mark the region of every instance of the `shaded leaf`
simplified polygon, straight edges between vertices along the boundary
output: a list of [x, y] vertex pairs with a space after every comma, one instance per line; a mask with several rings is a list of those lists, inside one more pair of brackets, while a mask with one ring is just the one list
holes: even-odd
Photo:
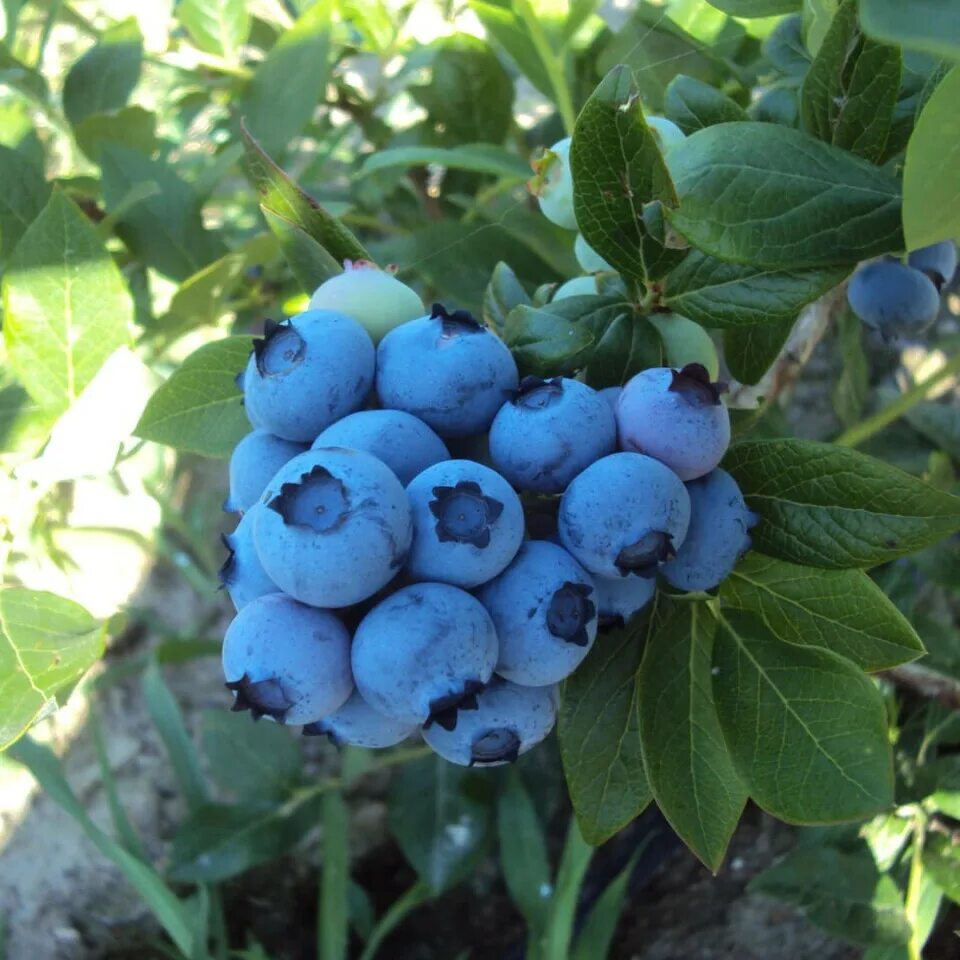
[[75, 127], [74, 135], [81, 149], [93, 162], [99, 162], [105, 143], [115, 143], [147, 156], [153, 153], [157, 145], [155, 115], [139, 106], [129, 106], [112, 113], [94, 113], [87, 116]]
[[5, 263], [26, 230], [47, 204], [50, 194], [50, 186], [45, 182], [43, 168], [33, 163], [19, 151], [0, 145], [0, 181], [5, 185], [0, 194], [0, 264]]
[[664, 103], [664, 114], [675, 123], [687, 134], [712, 125], [725, 122], [744, 121], [748, 119], [746, 112], [734, 101], [719, 90], [695, 78], [680, 74], [672, 80], [666, 89]]
[[860, 0], [860, 14], [865, 32], [878, 39], [952, 60], [960, 59], [960, 20], [953, 5], [939, 0], [912, 0], [907, 4], [894, 0]]
[[501, 261], [496, 264], [483, 298], [483, 314], [484, 322], [502, 336], [504, 335], [506, 317], [513, 308], [520, 305], [530, 305], [530, 298], [513, 271], [505, 262]]
[[793, 328], [794, 321], [789, 319], [750, 327], [730, 327], [723, 331], [723, 353], [729, 370], [738, 381], [747, 384], [756, 384], [761, 380], [778, 357], [787, 341]]

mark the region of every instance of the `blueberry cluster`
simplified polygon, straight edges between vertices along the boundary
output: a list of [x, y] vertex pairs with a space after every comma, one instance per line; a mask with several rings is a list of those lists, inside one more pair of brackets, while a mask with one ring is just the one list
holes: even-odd
[[952, 280], [957, 267], [957, 252], [953, 241], [945, 241], [909, 253], [906, 264], [895, 258], [889, 257], [863, 265], [854, 275], [848, 287], [848, 302], [854, 313], [870, 328], [877, 331], [886, 341], [921, 334], [932, 325], [938, 316], [941, 290]]
[[226, 631], [222, 663], [235, 706], [344, 744], [375, 748], [396, 744], [417, 730], [439, 755], [464, 766], [509, 762], [546, 738], [556, 719], [559, 684], [582, 663], [602, 626], [625, 622], [651, 601], [659, 575], [676, 590], [701, 591], [717, 587], [749, 545], [748, 529], [755, 521], [732, 478], [717, 467], [730, 441], [730, 422], [720, 391], [703, 366], [647, 369], [620, 388], [598, 391], [573, 378], [521, 378], [504, 342], [468, 313], [435, 304], [427, 315], [412, 290], [368, 264], [355, 264], [317, 289], [307, 311], [269, 327], [255, 345], [242, 379], [245, 406], [254, 430], [237, 445], [231, 459], [228, 508], [241, 514], [221, 576], [238, 613]]

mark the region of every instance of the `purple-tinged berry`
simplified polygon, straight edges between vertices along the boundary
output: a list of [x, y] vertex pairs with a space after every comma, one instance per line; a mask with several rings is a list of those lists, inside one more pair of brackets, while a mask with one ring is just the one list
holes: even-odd
[[353, 746], [378, 749], [394, 746], [411, 736], [418, 727], [415, 723], [401, 721], [377, 712], [364, 699], [355, 689], [350, 698], [335, 712], [319, 720], [304, 726], [302, 733], [307, 736], [325, 736], [336, 746]]
[[221, 538], [229, 554], [219, 571], [219, 578], [237, 611], [260, 596], [280, 592], [280, 588], [272, 581], [263, 568], [256, 551], [254, 541], [254, 528], [256, 515], [266, 508], [260, 503], [255, 503], [243, 516], [232, 533]]
[[284, 440], [262, 430], [254, 430], [239, 441], [232, 452], [229, 467], [229, 496], [223, 508], [229, 512], [245, 512], [257, 502], [270, 479], [293, 457], [307, 449], [305, 445]]
[[856, 272], [848, 285], [847, 298], [850, 307], [865, 325], [875, 330], [887, 341], [920, 333], [932, 325], [938, 316], [940, 299], [937, 287], [927, 274], [894, 260], [882, 260], [867, 264]]
[[938, 292], [952, 280], [957, 268], [958, 259], [956, 246], [953, 241], [944, 241], [911, 252], [908, 257], [909, 266], [926, 274], [933, 282]]
[[626, 624], [638, 613], [650, 603], [656, 592], [656, 579], [634, 576], [610, 578], [594, 576], [600, 627], [607, 627]]

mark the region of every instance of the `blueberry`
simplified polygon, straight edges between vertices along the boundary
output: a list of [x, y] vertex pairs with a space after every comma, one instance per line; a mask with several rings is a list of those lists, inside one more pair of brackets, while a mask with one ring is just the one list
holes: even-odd
[[491, 426], [489, 436], [491, 458], [496, 469], [517, 488], [544, 493], [561, 493], [574, 477], [591, 463], [615, 450], [617, 440], [615, 419], [608, 402], [589, 386], [574, 379], [556, 378], [547, 381], [534, 377], [525, 377], [513, 399], [502, 406]]
[[512, 762], [545, 739], [555, 725], [558, 702], [557, 686], [526, 687], [495, 677], [477, 699], [477, 711], [462, 714], [455, 729], [448, 730], [435, 725], [423, 731], [424, 739], [435, 752], [450, 762], [465, 766], [497, 766]]
[[596, 591], [591, 577], [563, 547], [544, 541], [531, 541], [524, 544], [513, 561], [501, 574], [478, 590], [476, 595], [486, 608], [494, 622], [500, 642], [499, 657], [495, 670], [502, 678], [527, 686], [541, 686], [558, 682], [572, 673], [586, 656], [596, 636], [597, 624]]
[[577, 225], [573, 202], [573, 179], [569, 164], [569, 154], [572, 138], [566, 137], [553, 144], [536, 166], [539, 182], [538, 197], [541, 210], [548, 219], [559, 226], [571, 230], [577, 230]]
[[423, 422], [410, 414], [396, 410], [369, 410], [353, 413], [324, 430], [314, 442], [313, 449], [334, 446], [361, 450], [369, 453], [381, 460], [392, 470], [404, 486], [426, 467], [450, 458], [450, 454], [442, 440]]
[[375, 350], [368, 334], [357, 322], [344, 314], [323, 310], [300, 313], [281, 325], [267, 321], [264, 337], [255, 341], [244, 380], [244, 400], [249, 417], [279, 437], [287, 440], [310, 443], [327, 426], [361, 406], [372, 386], [375, 366]]
[[748, 530], [757, 523], [759, 518], [748, 509], [737, 483], [731, 475], [721, 469], [717, 469], [701, 478], [686, 484], [691, 503], [691, 520], [686, 539], [674, 559], [663, 565], [662, 572], [667, 581], [676, 588], [687, 591], [706, 591], [718, 586], [730, 573], [739, 559], [751, 546]]
[[596, 591], [599, 620], [601, 626], [608, 626], [626, 624], [652, 600], [656, 591], [656, 579], [637, 576], [609, 578], [596, 576], [594, 580]]
[[253, 532], [257, 513], [267, 508], [257, 502], [243, 515], [232, 534], [221, 537], [229, 554], [219, 571], [220, 582], [228, 593], [237, 611], [260, 596], [279, 592], [279, 588], [265, 572], [255, 549]]
[[622, 386], [611, 386], [598, 391], [609, 405], [611, 410], [615, 412], [617, 403], [622, 390]]
[[366, 330], [375, 344], [392, 328], [423, 315], [423, 304], [419, 297], [411, 288], [369, 261], [345, 261], [345, 271], [328, 279], [315, 290], [310, 300], [308, 309], [337, 311], [353, 318]]
[[304, 724], [316, 721], [340, 708], [354, 690], [350, 666], [350, 636], [335, 614], [303, 605], [282, 594], [261, 596], [243, 607], [227, 629], [222, 652], [222, 663], [227, 686], [235, 694], [234, 711], [249, 709], [255, 719], [267, 716], [281, 723]]
[[909, 266], [926, 274], [933, 282], [939, 292], [943, 286], [951, 281], [956, 271], [958, 259], [956, 247], [953, 241], [945, 241], [919, 249], [910, 253], [908, 257]]
[[416, 580], [433, 580], [470, 588], [490, 580], [504, 569], [517, 553], [524, 536], [524, 514], [519, 498], [506, 480], [490, 468], [469, 460], [450, 460], [429, 467], [415, 478], [407, 488], [413, 519], [414, 535], [407, 566], [408, 573]]
[[304, 726], [302, 733], [307, 736], [324, 735], [337, 746], [347, 745], [368, 748], [384, 748], [396, 745], [411, 735], [418, 728], [415, 723], [404, 722], [377, 712], [362, 697], [356, 689], [348, 700], [335, 712], [319, 720]]
[[339, 448], [306, 451], [293, 459], [273, 478], [263, 496], [264, 510], [258, 513], [254, 528], [255, 545], [265, 572], [287, 593], [298, 600], [318, 607], [346, 607], [370, 597], [396, 574], [406, 558], [412, 533], [409, 503], [402, 486], [388, 466], [366, 452]]
[[645, 119], [655, 138], [662, 154], [666, 154], [675, 146], [685, 141], [686, 137], [682, 130], [674, 123], [666, 118], [648, 114]]
[[587, 273], [593, 273], [603, 271], [611, 271], [615, 269], [597, 253], [587, 242], [582, 235], [578, 233], [574, 245], [574, 254], [581, 268]]
[[899, 336], [919, 333], [928, 328], [937, 318], [940, 301], [936, 286], [925, 273], [896, 261], [884, 260], [870, 263], [858, 270], [848, 284], [847, 299], [852, 311], [869, 327], [876, 330], [886, 339], [895, 339]]
[[395, 328], [381, 342], [377, 352], [377, 392], [384, 406], [405, 411], [421, 419], [443, 437], [464, 437], [487, 430], [498, 409], [518, 384], [517, 369], [510, 351], [499, 338], [465, 311], [449, 312], [439, 304], [434, 304], [431, 314]]
[[561, 284], [553, 294], [552, 301], [557, 301], [573, 297], [584, 296], [599, 296], [599, 289], [596, 276], [591, 275], [573, 278]]
[[668, 368], [650, 368], [634, 376], [625, 386], [618, 401], [616, 415], [620, 445], [623, 450], [646, 454], [663, 462], [685, 481], [704, 475], [717, 466], [730, 443], [730, 421], [728, 412], [719, 399], [725, 385], [711, 383], [707, 370], [701, 364], [690, 364], [679, 370]]
[[223, 507], [227, 512], [244, 512], [257, 502], [270, 479], [293, 457], [307, 449], [305, 445], [283, 440], [263, 430], [254, 430], [239, 441], [232, 452], [229, 467], [229, 496]]
[[680, 369], [692, 363], [698, 363], [705, 367], [711, 380], [716, 380], [719, 375], [719, 361], [715, 345], [707, 331], [699, 324], [681, 315], [670, 313], [653, 313], [648, 318], [660, 334], [663, 343], [667, 364], [671, 368]]
[[460, 711], [476, 709], [476, 697], [490, 678], [497, 659], [498, 646], [494, 623], [480, 602], [464, 591], [446, 584], [424, 583], [401, 588], [366, 615], [355, 632], [352, 653], [353, 673], [361, 695], [374, 710], [407, 723], [443, 726], [453, 730]]
[[658, 565], [669, 558], [683, 544], [690, 518], [689, 496], [683, 484], [671, 470], [657, 460], [635, 453], [616, 453], [595, 462], [574, 479], [562, 497], [558, 521], [558, 533], [563, 546], [591, 573], [610, 578], [632, 574], [655, 577]]

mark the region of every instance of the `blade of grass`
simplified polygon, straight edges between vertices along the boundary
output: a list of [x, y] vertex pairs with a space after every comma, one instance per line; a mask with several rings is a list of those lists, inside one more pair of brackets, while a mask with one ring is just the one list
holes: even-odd
[[425, 884], [417, 882], [401, 897], [393, 903], [374, 928], [359, 960], [373, 960], [382, 942], [402, 921], [413, 909], [430, 899], [431, 895], [429, 887]]
[[567, 836], [558, 870], [555, 891], [550, 907], [543, 943], [542, 960], [568, 960], [577, 904], [582, 883], [594, 849], [584, 841], [575, 818], [571, 817]]
[[323, 857], [319, 907], [318, 952], [319, 960], [345, 960], [347, 952], [349, 924], [348, 883], [349, 878], [348, 819], [347, 809], [340, 791], [330, 791], [323, 796]]

